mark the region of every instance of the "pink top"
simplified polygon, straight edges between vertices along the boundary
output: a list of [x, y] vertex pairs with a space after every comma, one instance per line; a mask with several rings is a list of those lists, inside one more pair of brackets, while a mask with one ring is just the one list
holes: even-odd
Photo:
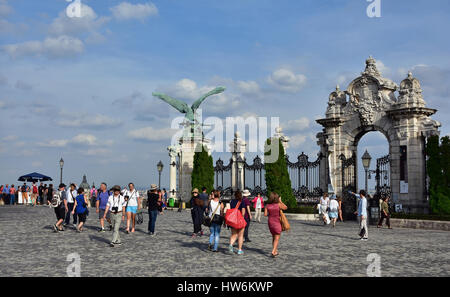
[[254, 204], [254, 208], [256, 209], [258, 199], [262, 200], [261, 201], [261, 208], [264, 208], [264, 201], [262, 197], [255, 197], [252, 201]]

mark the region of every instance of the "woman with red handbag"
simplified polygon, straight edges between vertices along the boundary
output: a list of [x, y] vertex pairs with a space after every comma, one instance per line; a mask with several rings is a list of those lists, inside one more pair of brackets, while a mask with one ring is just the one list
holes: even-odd
[[225, 218], [226, 224], [231, 227], [231, 231], [232, 233], [230, 238], [229, 251], [230, 253], [234, 253], [234, 249], [233, 246], [237, 239], [238, 243], [238, 250], [237, 255], [243, 255], [242, 247], [244, 240], [244, 233], [246, 222], [244, 218], [246, 209], [245, 205], [242, 200], [242, 193], [238, 190], [235, 194], [235, 199], [231, 200], [230, 204], [230, 208], [227, 212]]

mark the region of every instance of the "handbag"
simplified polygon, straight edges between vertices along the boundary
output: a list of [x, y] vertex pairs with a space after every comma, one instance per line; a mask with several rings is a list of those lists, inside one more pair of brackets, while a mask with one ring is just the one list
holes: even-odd
[[[212, 217], [210, 217], [207, 215], [204, 216], [203, 225], [208, 226], [206, 227], [210, 227], [214, 221], [215, 224], [216, 222], [214, 220], [215, 214], [217, 210], [220, 206], [220, 201], [218, 205], [216, 208], [213, 213]], [[210, 203], [209, 206], [211, 205]], [[222, 223], [217, 223], [220, 224]]]
[[142, 212], [138, 212], [136, 218], [136, 223], [139, 225], [143, 223], [144, 219], [143, 214]]
[[282, 210], [280, 210], [280, 222], [282, 227], [282, 231], [289, 231], [290, 229], [290, 225], [287, 219], [287, 218]]
[[235, 229], [240, 229], [244, 228], [248, 224], [247, 223], [242, 215], [241, 211], [239, 210], [240, 202], [239, 201], [235, 208], [228, 210], [225, 216], [225, 224]]

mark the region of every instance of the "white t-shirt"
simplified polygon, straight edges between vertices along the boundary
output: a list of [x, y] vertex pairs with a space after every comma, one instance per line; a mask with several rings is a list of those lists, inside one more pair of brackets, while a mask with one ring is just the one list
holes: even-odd
[[128, 201], [128, 206], [133, 206], [131, 207], [138, 206], [138, 203], [139, 193], [135, 188], [134, 190], [130, 192], [129, 190], [125, 190], [124, 192], [124, 196], [129, 196]]
[[329, 202], [329, 198], [327, 196], [326, 198], [322, 197], [320, 199], [320, 204], [323, 206], [328, 206]]
[[70, 191], [71, 190], [67, 191], [67, 203], [74, 203], [74, 199], [75, 199], [77, 195], [77, 191], [76, 190]]
[[333, 198], [330, 202], [330, 206], [329, 204], [330, 210], [332, 212], [336, 212], [338, 211], [339, 203], [334, 199]]
[[220, 201], [216, 202], [213, 200], [211, 200], [210, 204], [209, 213], [209, 217], [212, 217], [213, 213], [215, 213], [215, 215], [220, 215]]
[[122, 211], [122, 209], [126, 204], [126, 202], [123, 196], [121, 195], [118, 196], [110, 195], [107, 204], [108, 207], [109, 205], [109, 211], [112, 211], [113, 206], [114, 207], [118, 207], [118, 212]]

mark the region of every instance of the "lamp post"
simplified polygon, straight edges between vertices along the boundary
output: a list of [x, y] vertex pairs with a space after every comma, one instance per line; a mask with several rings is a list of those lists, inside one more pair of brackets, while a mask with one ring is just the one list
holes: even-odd
[[62, 184], [63, 168], [64, 164], [64, 160], [61, 158], [59, 162], [60, 168], [60, 183]]
[[368, 176], [371, 160], [372, 159], [370, 155], [367, 150], [366, 150], [362, 157], [362, 160], [363, 166], [365, 170], [365, 188], [366, 194], [368, 191]]
[[159, 178], [158, 187], [159, 189], [160, 187], [161, 173], [163, 169], [164, 166], [161, 160], [160, 160], [157, 165], [157, 169], [159, 174]]

